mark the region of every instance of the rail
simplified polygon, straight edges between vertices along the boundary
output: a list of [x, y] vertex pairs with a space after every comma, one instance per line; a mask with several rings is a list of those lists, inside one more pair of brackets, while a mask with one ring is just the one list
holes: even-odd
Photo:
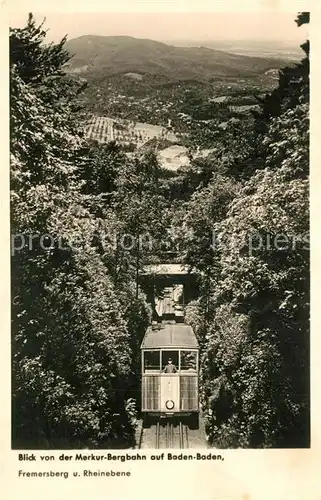
[[157, 449], [164, 448], [169, 449], [173, 448], [186, 449], [189, 447], [188, 426], [184, 424], [180, 421], [175, 425], [169, 418], [163, 426], [160, 420], [157, 421], [155, 427], [155, 448]]

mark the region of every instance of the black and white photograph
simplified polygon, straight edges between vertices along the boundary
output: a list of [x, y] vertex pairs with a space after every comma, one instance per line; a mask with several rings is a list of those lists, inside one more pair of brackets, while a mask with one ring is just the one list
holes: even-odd
[[219, 459], [225, 449], [310, 449], [310, 263], [309, 158], [309, 12], [290, 11], [162, 12], [29, 12], [11, 12], [9, 36], [10, 73], [11, 374], [11, 450], [127, 450], [139, 457], [141, 450], [166, 450], [189, 455], [194, 448]]

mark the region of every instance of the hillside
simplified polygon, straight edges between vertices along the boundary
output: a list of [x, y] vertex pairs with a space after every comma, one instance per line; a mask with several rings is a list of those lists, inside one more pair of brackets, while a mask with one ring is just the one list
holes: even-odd
[[239, 55], [203, 47], [177, 47], [150, 40], [138, 39], [126, 36], [96, 36], [87, 35], [69, 40], [66, 44], [66, 48], [73, 56], [68, 67], [70, 72], [94, 76], [108, 76], [127, 73], [142, 75], [156, 75], [172, 80], [186, 80], [207, 81], [213, 78], [232, 77], [251, 77], [265, 73], [269, 69], [279, 68], [284, 65], [284, 61], [273, 59]]

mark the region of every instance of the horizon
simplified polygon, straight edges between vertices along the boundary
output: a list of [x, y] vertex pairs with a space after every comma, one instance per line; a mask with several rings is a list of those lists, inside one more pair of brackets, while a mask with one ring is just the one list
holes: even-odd
[[[147, 39], [175, 45], [181, 43], [189, 45], [195, 43], [203, 45], [217, 43], [255, 43], [289, 45], [298, 47], [308, 38], [307, 27], [297, 27], [295, 20], [298, 12], [247, 12], [171, 13], [97, 13], [51, 13], [47, 14], [34, 12], [34, 17], [39, 24], [45, 19], [44, 29], [48, 30], [47, 41], [59, 42], [66, 34], [68, 40], [85, 36], [126, 36], [134, 38]], [[27, 24], [28, 12], [12, 12], [9, 17], [9, 23], [11, 28], [21, 28]]]

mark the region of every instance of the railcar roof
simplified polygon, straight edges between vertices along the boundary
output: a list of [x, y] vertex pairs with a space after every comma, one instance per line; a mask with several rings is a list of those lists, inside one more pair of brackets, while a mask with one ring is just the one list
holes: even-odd
[[183, 275], [190, 274], [189, 271], [188, 267], [181, 264], [167, 264], [161, 263], [159, 264], [149, 265], [145, 267], [144, 271], [140, 274], [145, 275], [158, 275], [162, 276], [177, 275]]
[[141, 348], [145, 349], [154, 348], [165, 348], [169, 347], [178, 348], [198, 348], [198, 342], [191, 326], [182, 324], [161, 324], [154, 328], [150, 327], [146, 330], [145, 336], [141, 345]]

